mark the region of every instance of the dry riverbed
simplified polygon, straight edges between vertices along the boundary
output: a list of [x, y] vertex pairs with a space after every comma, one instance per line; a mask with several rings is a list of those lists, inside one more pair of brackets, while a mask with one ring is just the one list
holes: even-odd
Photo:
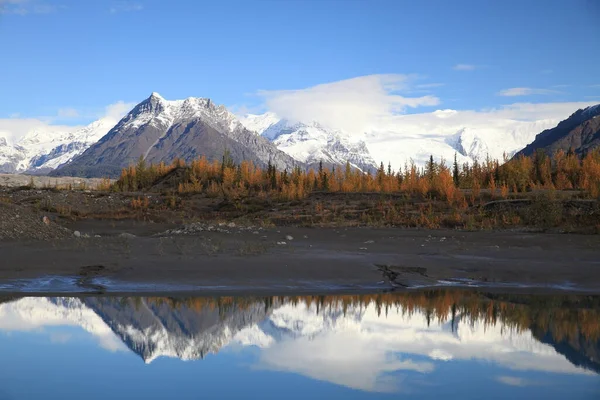
[[69, 226], [78, 236], [41, 241], [5, 241], [0, 243], [0, 289], [7, 292], [31, 289], [36, 283], [30, 279], [52, 276], [73, 278], [73, 291], [90, 292], [140, 292], [174, 294], [187, 292], [224, 293], [279, 293], [388, 291], [440, 285], [497, 288], [508, 290], [583, 292], [596, 293], [600, 290], [600, 236], [541, 234], [517, 232], [474, 232], [357, 228], [265, 228], [227, 224], [194, 223], [186, 227], [149, 224], [129, 221], [117, 225], [103, 221], [85, 221]]
[[[275, 294], [385, 291], [437, 286], [459, 286], [529, 291], [600, 292], [600, 235], [537, 233], [527, 229], [466, 231], [458, 230], [352, 226], [353, 219], [332, 219], [305, 227], [292, 224], [300, 213], [291, 205], [272, 205], [254, 212], [233, 207], [221, 199], [193, 196], [171, 209], [164, 206], [165, 195], [146, 194], [149, 204], [141, 210], [133, 206], [140, 195], [83, 190], [23, 189], [5, 188], [0, 190], [0, 289], [4, 293], [31, 292], [41, 293], [64, 292], [181, 294], [185, 292], [222, 294], [263, 293]], [[330, 196], [318, 195], [312, 202], [330, 201], [332, 206], [344, 204], [364, 206], [371, 195]], [[310, 216], [309, 208], [300, 211]]]

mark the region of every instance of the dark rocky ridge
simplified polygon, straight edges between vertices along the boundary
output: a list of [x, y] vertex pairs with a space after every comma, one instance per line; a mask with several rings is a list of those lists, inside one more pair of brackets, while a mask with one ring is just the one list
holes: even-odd
[[556, 151], [561, 149], [567, 153], [571, 148], [577, 155], [583, 155], [590, 150], [600, 146], [600, 104], [585, 109], [581, 109], [572, 114], [569, 118], [560, 122], [555, 128], [545, 130], [536, 136], [535, 140], [514, 156], [518, 157], [519, 155], [532, 156], [538, 149], [542, 149], [546, 154], [551, 155]]

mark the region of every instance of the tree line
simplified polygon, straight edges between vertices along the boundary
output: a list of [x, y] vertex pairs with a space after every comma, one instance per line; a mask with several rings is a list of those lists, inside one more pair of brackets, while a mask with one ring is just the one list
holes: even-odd
[[289, 170], [278, 170], [270, 161], [265, 168], [248, 161], [235, 164], [226, 151], [221, 160], [209, 161], [205, 156], [187, 163], [178, 158], [169, 164], [163, 163], [147, 165], [141, 157], [138, 163], [122, 170], [120, 177], [110, 189], [118, 191], [134, 191], [147, 190], [177, 170], [179, 174], [166, 183], [180, 193], [204, 193], [210, 196], [242, 197], [247, 196], [261, 196], [284, 199], [302, 199], [314, 192], [371, 192], [388, 193], [403, 192], [427, 198], [446, 200], [450, 203], [464, 203], [479, 197], [482, 190], [487, 190], [491, 197], [507, 198], [511, 193], [521, 193], [537, 189], [579, 190], [594, 198], [600, 197], [600, 149], [594, 149], [581, 158], [572, 151], [566, 152], [559, 150], [550, 157], [540, 149], [531, 156], [522, 155], [510, 160], [504, 159], [502, 163], [489, 157], [482, 161], [459, 164], [455, 155], [454, 162], [450, 167], [444, 160], [436, 161], [432, 155], [426, 165], [421, 168], [411, 161], [398, 171], [381, 163], [377, 171], [365, 172], [352, 166], [349, 162], [343, 167], [325, 168], [321, 162], [318, 168], [305, 170], [299, 167]]

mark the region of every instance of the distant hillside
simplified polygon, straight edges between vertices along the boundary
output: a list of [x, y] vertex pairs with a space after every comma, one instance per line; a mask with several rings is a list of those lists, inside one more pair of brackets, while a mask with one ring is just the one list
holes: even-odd
[[598, 105], [578, 110], [568, 118], [562, 121], [554, 128], [545, 130], [536, 136], [535, 140], [514, 156], [525, 155], [530, 156], [539, 149], [543, 150], [549, 155], [560, 149], [567, 152], [571, 149], [577, 154], [583, 155], [589, 150], [594, 148], [600, 146], [600, 104]]

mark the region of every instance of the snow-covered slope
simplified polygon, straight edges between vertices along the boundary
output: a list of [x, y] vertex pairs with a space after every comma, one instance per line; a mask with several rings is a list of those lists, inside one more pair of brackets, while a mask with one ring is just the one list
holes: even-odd
[[0, 173], [45, 172], [56, 168], [68, 162], [85, 151], [90, 146], [95, 143], [103, 136], [119, 121], [109, 117], [104, 117], [84, 127], [74, 127], [70, 129], [53, 130], [35, 128], [14, 142], [9, 132], [0, 132]]
[[234, 115], [221, 105], [217, 105], [207, 98], [188, 98], [184, 100], [167, 101], [155, 92], [150, 97], [138, 104], [113, 128], [99, 141], [67, 165], [58, 169], [54, 174], [59, 175], [71, 175], [93, 177], [118, 176], [123, 168], [135, 163], [142, 156], [148, 163], [171, 162], [178, 157], [188, 162], [203, 156], [210, 160], [221, 160], [226, 150], [234, 162], [251, 161], [264, 168], [270, 162], [280, 170], [291, 170], [300, 163], [278, 149], [270, 142], [245, 128]]
[[538, 133], [557, 124], [559, 119], [546, 119], [531, 121], [524, 121], [505, 119], [492, 119], [486, 120], [474, 115], [472, 119], [460, 112], [452, 110], [439, 110], [429, 114], [414, 114], [397, 117], [388, 123], [373, 129], [366, 134], [367, 145], [376, 160], [390, 161], [395, 168], [403, 167], [404, 163], [412, 159], [418, 165], [423, 166], [432, 154], [436, 160], [444, 159], [447, 164], [452, 162], [455, 154], [459, 162], [472, 162], [476, 159], [482, 161], [489, 157], [503, 162], [504, 154], [509, 158], [528, 144], [532, 142]]
[[[224, 147], [232, 147], [236, 159], [251, 159], [260, 164], [272, 160], [281, 169], [290, 167], [293, 161], [285, 156], [313, 166], [320, 161], [330, 165], [345, 165], [348, 161], [354, 166], [365, 171], [377, 168], [380, 163], [391, 164], [394, 170], [399, 170], [412, 160], [419, 166], [424, 166], [432, 154], [436, 160], [442, 159], [451, 164], [456, 153], [459, 163], [485, 160], [487, 156], [502, 161], [505, 155], [509, 158], [532, 142], [540, 132], [555, 127], [564, 116], [557, 111], [530, 115], [523, 111], [525, 117], [518, 117], [509, 106], [489, 113], [472, 111], [438, 110], [430, 113], [398, 115], [380, 119], [361, 132], [348, 132], [328, 126], [319, 121], [296, 122], [279, 116], [272, 112], [245, 115], [239, 119], [222, 105], [216, 105], [206, 98], [189, 98], [182, 100], [168, 101], [155, 93], [138, 105], [121, 122], [107, 117], [82, 128], [47, 130], [35, 129], [17, 140], [8, 132], [0, 131], [0, 172], [49, 171], [74, 160], [102, 138], [118, 123], [118, 153], [112, 147], [102, 156], [105, 164], [110, 158], [111, 168], [119, 172], [121, 167], [137, 161], [140, 155], [147, 157], [150, 162], [179, 156], [187, 159], [197, 157], [204, 151], [210, 157], [220, 158]], [[71, 172], [78, 173], [94, 165], [101, 156], [97, 151]], [[258, 133], [261, 137], [253, 139], [246, 132]], [[595, 110], [591, 107], [586, 112], [591, 114]], [[272, 142], [275, 148], [262, 138]]]
[[309, 163], [320, 160], [344, 164], [348, 160], [357, 165], [377, 167], [382, 161], [386, 166], [390, 162], [395, 170], [399, 170], [412, 160], [419, 166], [424, 166], [432, 154], [436, 160], [444, 159], [448, 163], [452, 162], [456, 153], [458, 161], [472, 163], [475, 159], [482, 161], [489, 157], [502, 162], [505, 154], [509, 158], [528, 144], [532, 142], [537, 134], [543, 130], [556, 125], [560, 119], [546, 119], [531, 121], [525, 121], [505, 119], [484, 119], [474, 114], [472, 120], [462, 112], [451, 110], [439, 110], [429, 114], [414, 114], [398, 116], [388, 121], [382, 121], [364, 132], [352, 134], [338, 130], [327, 128], [317, 122], [306, 123], [293, 123], [270, 112], [259, 115], [250, 114], [241, 118], [241, 122], [249, 129], [257, 132], [275, 143], [277, 147], [297, 159]]
[[328, 164], [337, 165], [345, 165], [347, 161], [355, 167], [365, 171], [375, 170], [378, 165], [371, 156], [364, 141], [355, 139], [341, 131], [329, 129], [315, 121], [309, 123], [293, 122], [285, 119], [281, 119], [275, 114], [269, 112], [261, 115], [248, 114], [241, 119], [241, 123], [249, 129], [269, 139], [281, 150], [298, 160], [307, 164], [315, 164], [321, 161]]
[[150, 123], [163, 127], [166, 130], [179, 120], [186, 120], [196, 118], [202, 118], [204, 122], [209, 124], [216, 128], [220, 128], [232, 131], [236, 129], [240, 124], [237, 118], [222, 105], [214, 105], [209, 98], [196, 98], [192, 97], [182, 100], [165, 100], [158, 92], [153, 92], [148, 100], [142, 103], [136, 107], [135, 118], [127, 118], [121, 126], [122, 129], [138, 128], [143, 125]]

